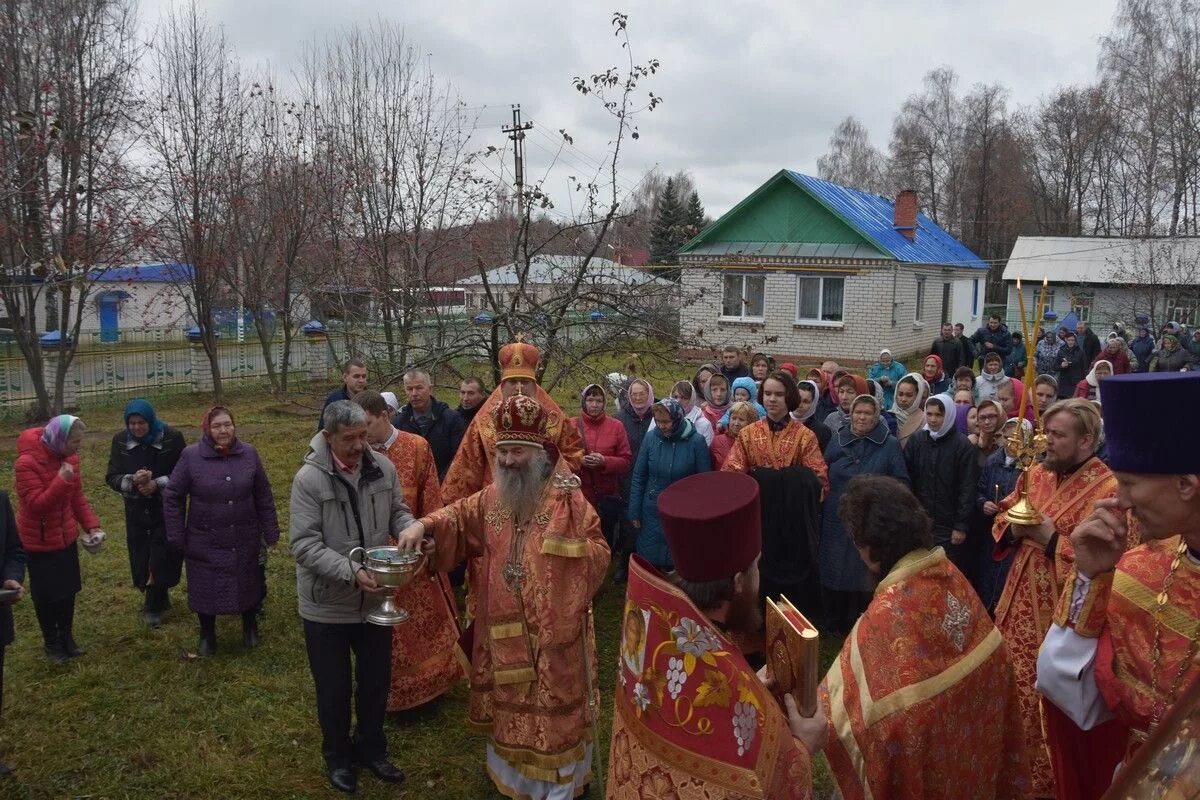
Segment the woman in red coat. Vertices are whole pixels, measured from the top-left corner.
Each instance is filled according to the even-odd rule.
[[[82,589],[77,542],[80,529],[86,530],[85,545],[103,539],[99,521],[84,495],[81,483],[79,454],[85,426],[76,416],[60,415],[50,420],[45,427],[25,430],[18,438],[15,468],[15,486],[19,502],[17,525],[21,541],[27,555],[31,595],[43,636],[47,657],[60,663],[85,653],[73,639],[73,619],[76,594]]]
[[[633,461],[632,452],[625,427],[622,422],[606,415],[607,396],[599,384],[589,384],[583,391],[581,398],[581,415],[572,420],[579,430],[585,453],[581,467],[577,473],[583,493],[599,514],[605,539],[612,545],[622,509],[622,501],[619,484],[620,478],[629,472]]]

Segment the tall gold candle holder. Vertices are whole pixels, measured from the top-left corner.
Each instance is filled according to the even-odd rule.
[[[1005,445],[1006,451],[1021,472],[1018,482],[1019,497],[1016,503],[1005,512],[1005,519],[1012,524],[1031,526],[1039,525],[1044,519],[1043,515],[1033,506],[1028,497],[1029,485],[1029,472],[1039,456],[1046,452],[1046,438],[1040,422],[1036,430],[1026,427],[1022,419],[1008,438]]]

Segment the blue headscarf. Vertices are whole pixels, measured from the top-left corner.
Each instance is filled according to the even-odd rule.
[[[150,424],[146,436],[136,438],[140,444],[147,445],[153,444],[161,434],[165,427],[165,423],[158,419],[154,410],[149,402],[139,398],[130,401],[124,409],[124,420],[128,429],[129,418],[133,415],[141,416]]]
[[[65,456],[66,444],[70,431],[74,424],[79,418],[71,415],[63,414],[50,419],[43,430],[42,441],[50,450],[60,457]]]

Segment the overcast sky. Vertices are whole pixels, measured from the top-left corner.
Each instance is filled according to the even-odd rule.
[[[509,103],[520,102],[525,117],[550,136],[563,127],[575,136],[575,148],[547,186],[554,192],[585,161],[602,157],[612,128],[595,104],[572,90],[570,79],[621,63],[609,22],[614,7],[628,13],[636,59],[659,58],[662,69],[645,86],[666,99],[663,106],[640,121],[641,139],[630,146],[623,181],[631,186],[648,167],[691,171],[710,216],[722,213],[778,170],[786,167],[813,174],[833,127],[848,114],[865,122],[877,147],[886,148],[892,116],[929,70],[946,64],[958,72],[963,90],[978,82],[998,82],[1010,88],[1012,106],[1033,102],[1056,86],[1092,80],[1100,37],[1109,31],[1116,0],[927,0],[912,3],[851,0],[791,0],[777,2],[656,0],[610,6],[600,2],[509,0],[490,2],[448,0],[198,0],[209,17],[222,24],[244,62],[267,61],[284,73],[294,63],[303,42],[341,26],[383,17],[404,24],[408,38],[429,54],[438,73],[457,85],[467,106],[480,107],[480,140],[501,147],[505,142],[499,127],[509,119]],[[533,134],[527,147],[531,174],[545,169],[553,141]],[[150,29],[171,0],[142,0],[143,24]]]

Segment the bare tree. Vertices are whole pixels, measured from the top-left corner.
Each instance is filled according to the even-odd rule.
[[[961,228],[958,204],[963,170],[963,125],[961,101],[957,93],[958,77],[952,69],[944,66],[925,75],[923,92],[909,97],[904,103],[894,122],[890,147],[891,183],[917,189],[923,205],[934,222],[953,233],[961,233]]]
[[[1173,320],[1195,325],[1200,304],[1200,262],[1196,240],[1165,237],[1133,240],[1131,245],[1121,248],[1107,258],[1105,280],[1121,289],[1113,295],[1113,307],[1108,310],[1117,319],[1132,320],[1137,313],[1148,314],[1152,331],[1157,332],[1167,322]]]
[[[67,371],[78,347],[81,324],[94,281],[107,265],[120,263],[143,242],[145,231],[136,214],[143,189],[128,157],[132,111],[136,107],[132,83],[136,59],[132,3],[125,0],[9,0],[0,7],[0,298],[37,393],[34,416],[41,419],[61,408]],[[44,381],[39,317],[47,329],[60,331],[56,372],[49,387]]]
[[[889,189],[886,178],[888,170],[886,160],[877,148],[872,145],[866,128],[856,117],[848,116],[837,127],[829,140],[829,151],[817,159],[818,176],[824,180],[881,195],[888,193]]]
[[[181,289],[199,328],[201,341],[210,364],[216,402],[222,402],[223,390],[214,314],[223,299],[231,265],[228,223],[231,217],[228,186],[230,170],[237,163],[237,133],[243,111],[239,73],[223,32],[209,23],[194,4],[167,13],[155,38],[153,71],[156,81],[152,88],[153,107],[146,139],[156,159],[157,176],[165,210],[161,226],[163,252],[172,260],[178,259],[192,267]]]

